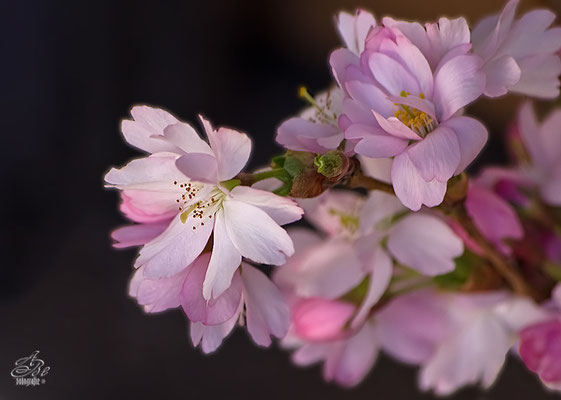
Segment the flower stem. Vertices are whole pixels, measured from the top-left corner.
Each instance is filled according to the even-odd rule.
[[[359,170],[358,172],[351,175],[350,179],[347,184],[347,187],[352,188],[363,188],[369,190],[378,190],[383,191],[390,194],[395,194],[394,190],[392,185],[373,178],[365,175]]]
[[[246,186],[250,186],[257,182],[267,179],[272,178],[289,178],[287,172],[281,168],[276,168],[278,169],[273,169],[261,172],[255,173],[239,173],[236,177],[236,179],[240,180],[242,185]]]

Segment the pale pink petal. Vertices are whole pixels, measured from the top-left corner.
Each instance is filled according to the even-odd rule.
[[[355,328],[364,323],[372,308],[380,299],[385,292],[390,282],[393,271],[393,262],[386,252],[372,241],[373,237],[367,236],[358,240],[356,244],[357,250],[365,269],[369,274],[368,291],[351,323],[351,328]]]
[[[506,354],[512,345],[511,333],[504,327],[499,319],[488,313],[482,313],[456,331],[451,334],[443,341],[430,361],[423,366],[420,376],[420,385],[423,390],[432,389],[438,396],[445,396],[466,385],[473,384],[480,382],[484,388],[488,388],[495,380],[504,363]]]
[[[192,323],[190,325],[190,334],[193,345],[197,346],[201,343],[202,351],[207,354],[215,351],[220,346],[222,342],[230,333],[238,321],[240,309],[239,309],[230,320],[218,325],[206,326],[200,322]]]
[[[271,282],[265,274],[248,264],[243,264],[241,275],[244,285],[244,295],[246,311],[247,328],[255,343],[262,346],[268,346],[272,343],[270,336],[274,336],[278,338],[282,338],[286,335],[290,321],[290,315],[288,306],[281,293],[277,287]]]
[[[382,181],[387,183],[391,183],[391,172],[392,158],[368,158],[370,157],[359,156],[361,167],[363,171],[366,175]]]
[[[174,196],[182,191],[177,185],[174,185],[174,181],[183,182],[188,179],[175,167],[175,161],[178,155],[171,153],[160,153],[133,160],[120,169],[112,168],[105,176],[105,181],[108,187],[115,187],[121,189],[132,189],[162,192],[167,192]]]
[[[144,311],[151,313],[155,313],[180,306],[180,294],[185,279],[189,271],[189,266],[182,271],[172,277],[154,280],[148,279],[142,279],[138,285],[136,296],[138,303],[144,306]]]
[[[391,94],[397,95],[404,90],[417,96],[421,91],[418,83],[414,76],[401,64],[392,58],[382,53],[376,52],[371,54],[368,61],[370,69],[376,80]]]
[[[121,169],[112,169],[105,175],[106,187],[115,187],[123,190],[121,209],[130,219],[139,222],[155,222],[169,219],[178,213],[178,205],[176,200],[180,199],[185,190],[179,185],[189,180],[175,166],[176,155],[169,153],[159,153],[145,158],[133,160]]]
[[[439,126],[436,130],[427,135],[423,140],[409,147],[407,151],[411,161],[424,180],[428,182],[434,179],[444,182],[453,176],[460,162],[460,150],[457,138],[454,131],[444,126]]]
[[[505,239],[521,239],[524,234],[519,220],[513,208],[504,200],[490,190],[471,182],[465,204],[466,210],[481,233],[492,242],[499,244]]]
[[[151,279],[155,279],[169,277],[174,275],[193,262],[202,251],[206,245],[212,231],[213,223],[208,223],[203,226],[201,225],[194,226],[189,218],[186,223],[182,223],[178,215],[163,233],[155,239],[148,243],[140,250],[139,255],[135,263],[135,268],[145,264],[145,276]]]
[[[356,251],[348,240],[335,238],[321,242],[313,241],[309,248],[303,248],[288,260],[286,264],[275,270],[275,282],[281,287],[299,297],[320,297],[328,299],[334,299],[344,295],[358,285],[365,278],[365,272],[361,262],[357,257]],[[302,244],[298,243],[299,239],[311,241],[301,234],[293,236],[295,230],[291,230],[291,236],[297,246]]]
[[[431,56],[431,46],[425,28],[417,22],[412,22],[395,20],[389,17],[383,17],[383,25],[389,28],[396,28],[410,40],[427,58],[433,67],[436,65],[432,63]]]
[[[543,198],[546,202],[552,205],[557,206],[561,206],[561,161],[559,165],[552,170],[550,175],[546,181],[542,186],[540,191]]]
[[[551,54],[527,56],[517,61],[522,71],[521,77],[518,83],[512,87],[512,91],[539,98],[550,99],[559,96],[560,91],[559,88],[560,84],[558,78],[561,72],[561,60],[558,55]]]
[[[194,152],[197,153],[213,154],[209,146],[198,134],[190,124],[180,122],[173,125],[167,126],[164,130],[163,137],[155,136],[155,139],[161,140],[173,145],[176,147],[175,153],[181,154]]]
[[[364,50],[364,43],[368,33],[371,28],[376,26],[376,21],[373,15],[366,11],[362,10],[357,10],[354,16],[345,12],[340,12],[337,17],[337,28],[343,41],[349,50],[358,55]]]
[[[204,281],[203,287],[203,297],[207,300],[218,297],[229,287],[235,272],[241,264],[241,257],[240,253],[233,244],[226,227],[225,214],[224,210],[220,210],[215,213],[215,218],[212,255]]]
[[[358,56],[351,51],[345,48],[340,48],[342,49],[337,49],[332,52],[329,59],[329,63],[331,67],[333,75],[340,86],[344,89],[344,82],[346,81],[347,69],[352,65],[358,65],[359,61]]]
[[[402,362],[413,364],[419,364],[427,361],[434,353],[437,347],[447,334],[449,326],[448,317],[444,304],[443,298],[431,292],[422,291],[398,297],[390,303],[377,314],[376,318],[380,340],[385,351]]]
[[[532,103],[528,101],[521,106],[518,117],[518,123],[519,131],[525,146],[528,151],[533,162],[546,168],[548,167],[547,160],[544,159],[544,155],[546,151],[543,147],[543,143],[539,134],[540,132],[540,127],[533,109]]]
[[[429,182],[424,180],[411,161],[407,152],[405,152],[395,157],[393,162],[391,172],[392,182],[396,195],[405,206],[414,211],[418,211],[422,204],[432,207],[438,205],[443,201],[446,190],[446,182],[442,182],[435,179]]]
[[[431,98],[433,93],[433,75],[431,69],[427,60],[420,50],[407,38],[400,33],[396,34],[395,42],[391,40],[386,40],[381,43],[379,51],[397,60],[400,60],[401,64],[414,76],[418,84],[420,92],[424,94],[426,97]],[[397,95],[400,92],[390,92]],[[416,95],[420,93],[412,92]]]
[[[379,346],[375,323],[369,320],[356,334],[339,344],[338,348],[331,352],[324,367],[324,378],[328,381],[334,381],[341,385],[348,387],[354,386],[361,382],[368,373],[374,364],[377,358]]]
[[[376,229],[376,225],[381,222],[392,218],[398,213],[405,211],[405,209],[400,201],[393,195],[375,190],[369,193],[367,200],[362,208],[359,218],[360,224],[360,230],[361,234],[366,234],[370,233]]]
[[[379,88],[373,84],[354,80],[352,81],[347,81],[345,84],[347,91],[352,98],[366,107],[379,113],[385,117],[393,116],[395,112],[396,108],[395,104],[391,101],[388,100],[388,96]]]
[[[251,140],[247,134],[227,128],[221,128],[214,130],[208,121],[204,117],[200,116],[209,139],[211,147],[217,160],[217,174],[219,182],[231,179],[239,173],[247,163],[251,154],[252,146]]]
[[[309,121],[302,118],[291,118],[280,125],[277,131],[276,141],[283,146],[288,149],[296,151],[307,151],[321,154],[333,149],[336,149],[343,139],[343,133],[337,127],[327,124]],[[328,146],[321,145],[327,141]]]
[[[284,229],[283,229],[264,211],[259,208],[249,204],[231,199],[226,199],[223,204],[228,234],[232,242],[241,255],[259,263],[276,265],[280,265],[286,262],[286,258],[290,256],[294,253],[294,249],[292,241]]]
[[[340,336],[345,325],[349,320],[355,310],[355,306],[348,302],[318,298],[309,298],[297,302],[292,309],[292,323],[295,334],[302,339],[313,341],[318,341],[334,339]]]
[[[210,183],[215,183],[219,181],[218,174],[218,162],[214,155],[203,153],[188,153],[181,156],[176,162],[177,169],[178,169],[191,179],[195,181]]]
[[[473,55],[462,55],[453,58],[439,68],[435,75],[433,99],[436,107],[437,116],[440,121],[444,121],[451,117],[457,111],[481,96],[485,83],[485,75],[481,72],[482,62],[480,57]]]
[[[430,57],[427,57],[433,67],[437,66],[445,55],[452,50],[460,46],[470,43],[470,31],[466,20],[462,17],[454,19],[442,18],[439,19],[438,24],[426,24],[426,33],[431,46]]]
[[[518,64],[514,58],[508,55],[504,56],[489,62],[485,64],[484,69],[486,77],[486,85],[484,91],[485,96],[496,97],[504,95],[517,83],[520,81],[521,75],[521,70]]]
[[[380,130],[377,131],[370,127],[365,125],[353,124],[345,132],[347,138],[351,139],[361,137],[363,138],[357,143],[354,149],[356,153],[370,157],[377,158],[387,158],[401,153],[408,147],[408,141],[404,139],[387,134]]]
[[[193,322],[200,322],[206,325],[215,325],[223,323],[230,319],[238,311],[242,296],[242,283],[239,275],[235,275],[231,281],[227,289],[217,296],[212,299],[208,300],[203,297],[203,282],[209,266],[210,254],[206,253],[199,257],[193,263],[180,291],[180,298],[181,304],[188,318]]]
[[[373,111],[373,115],[374,115],[381,128],[386,132],[397,138],[409,140],[421,140],[420,136],[413,131],[402,122],[395,117],[384,118],[381,114],[379,114],[375,111]]]
[[[555,110],[549,114],[549,115],[543,122],[538,134],[540,138],[537,138],[535,134],[533,136],[534,140],[538,140],[542,143],[542,147],[544,152],[541,156],[545,158],[549,165],[554,165],[559,164],[561,156],[561,134],[559,133],[561,124],[561,110]]]
[[[176,118],[164,110],[147,106],[136,106],[131,109],[131,114],[134,120],[123,120],[121,124],[121,130],[126,141],[132,145],[142,150],[152,153],[171,151],[175,151],[175,146],[171,144],[153,138],[154,135],[163,135],[164,129],[168,126],[178,122]]]
[[[451,129],[455,133],[459,146],[460,156],[460,160],[454,174],[458,174],[464,171],[467,167],[476,157],[480,153],[487,141],[488,133],[484,125],[478,121],[470,117],[458,116],[450,119],[443,123],[443,125]]]
[[[111,237],[117,242],[112,245],[116,248],[124,248],[134,246],[143,245],[157,237],[166,229],[169,224],[169,221],[156,223],[132,225],[122,227],[115,230],[111,233]]]
[[[400,263],[416,270],[424,275],[433,276],[449,272],[455,269],[454,258],[458,257],[463,253],[464,249],[462,240],[456,236],[449,226],[436,217],[422,214],[411,214],[398,221],[391,229],[388,239],[387,245],[390,252]]]
[[[178,212],[178,206],[169,193],[161,192],[138,190],[122,190],[121,195],[122,201],[119,208],[124,215],[129,219],[135,222],[144,223],[154,223],[171,220]],[[181,193],[175,196],[176,199],[181,198]]]
[[[272,193],[245,186],[236,186],[230,193],[235,200],[241,201],[255,206],[266,212],[278,225],[283,225],[297,221],[301,218],[304,211],[298,206],[296,202],[288,198],[276,195]]]

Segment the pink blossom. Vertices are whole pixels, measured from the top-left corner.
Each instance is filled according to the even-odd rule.
[[[392,258],[426,276],[433,276],[452,271],[455,266],[454,259],[463,253],[463,243],[444,222],[434,215],[422,214],[407,215],[394,223],[391,218],[405,210],[395,197],[381,192],[373,191],[365,202],[355,193],[331,191],[316,200],[314,209],[303,203],[311,222],[322,221],[316,225],[329,236],[322,241],[320,236],[304,229],[289,231],[297,247],[294,256],[284,265],[275,272],[275,281],[284,290],[298,297],[320,297],[328,299],[335,299],[350,291],[365,279],[369,280],[368,293],[353,319],[353,327],[363,321],[371,307],[376,304],[387,288],[393,272],[393,262]],[[352,203],[356,207],[344,207]],[[381,245],[387,242],[387,248]]]
[[[323,360],[323,378],[329,382],[334,381],[340,385],[348,387],[354,386],[364,379],[376,361],[379,350],[379,345],[376,339],[375,326],[374,322],[370,320],[363,324],[361,328],[346,337],[322,342],[307,342],[292,336],[284,340],[284,347],[298,347],[292,357],[295,364],[305,367]]]
[[[487,139],[487,131],[482,124],[471,118],[457,115],[462,108],[480,96],[484,85],[484,77],[480,70],[482,61],[477,55],[467,54],[469,47],[461,45],[462,37],[457,28],[462,23],[441,23],[442,29],[431,27],[434,41],[425,49],[421,49],[397,28],[398,22],[388,19],[389,26],[371,28],[365,43],[365,49],[359,58],[347,49],[336,50],[331,56],[330,62],[337,81],[346,94],[339,125],[345,128],[345,138],[357,141],[354,152],[372,158],[393,158],[391,177],[396,194],[405,206],[413,210],[419,210],[422,204],[432,207],[441,203],[445,194],[447,181],[454,175],[462,172],[481,150]],[[437,53],[443,57],[433,69],[423,51],[431,48],[430,55]]]
[[[500,96],[512,91],[540,98],[553,98],[559,96],[559,82],[558,77],[561,72],[561,61],[556,53],[561,49],[561,28],[549,28],[556,16],[551,12],[546,10],[534,10],[527,13],[518,19],[514,18],[518,0],[510,0],[500,14],[485,18],[479,22],[472,32],[472,39],[474,52],[482,57],[485,62],[483,69],[486,75],[485,95],[492,97]]]
[[[531,103],[527,102],[521,107],[518,118],[518,126],[521,137],[531,159],[532,165],[524,166],[522,170],[526,173],[527,179],[533,182],[539,189],[542,199],[549,204],[556,206],[561,205],[561,137],[560,133],[561,119],[561,111],[555,111],[550,114],[545,121],[539,123],[536,118]]]
[[[306,109],[297,117],[291,118],[285,121],[278,127],[276,141],[283,146],[288,149],[296,151],[306,151],[321,154],[338,148],[344,138],[344,135],[338,124],[338,118],[341,112],[342,91],[338,88],[334,88],[320,94],[314,99],[307,99],[313,102],[313,106]],[[352,154],[352,145],[349,143],[346,147],[346,151],[349,155]]]
[[[235,272],[241,277],[242,291],[242,301],[233,316],[221,323],[214,325],[208,325],[201,322],[191,323],[191,338],[196,347],[200,342],[204,353],[210,353],[216,349],[230,332],[237,321],[243,321],[243,311],[245,306],[245,319],[248,331],[255,343],[261,346],[269,346],[271,342],[271,335],[281,339],[287,334],[289,323],[289,309],[281,293],[275,285],[269,280],[265,274],[249,264],[243,263],[240,272]],[[227,308],[232,307],[237,302],[231,301]]]
[[[470,182],[465,205],[468,214],[472,219],[475,225],[484,236],[498,247],[504,254],[510,254],[510,249],[504,240],[509,239],[521,239],[524,234],[521,224],[515,211],[510,204],[493,191],[493,187],[489,187],[481,180],[475,179]]]
[[[228,288],[243,256],[256,262],[277,265],[282,264],[293,251],[293,245],[287,233],[279,226],[299,219],[303,211],[292,201],[268,192],[236,185],[235,181],[223,184],[237,175],[247,162],[251,151],[251,142],[247,135],[225,128],[214,130],[207,121],[203,121],[211,146],[204,142],[189,124],[178,122],[163,128],[161,121],[174,122],[171,118],[162,118],[164,111],[143,107],[136,107],[131,111],[136,121],[123,122],[127,139],[131,137],[150,151],[154,149],[159,151],[161,141],[166,151],[133,161],[120,170],[112,169],[106,176],[106,183],[122,190],[128,217],[138,222],[171,221],[163,233],[143,245],[134,267],[143,267],[146,277],[156,279],[174,276],[197,258],[213,233],[213,251],[203,285],[204,299],[216,298]]]
[[[448,324],[447,333],[438,345],[433,355],[424,362],[420,374],[420,387],[425,390],[432,390],[438,395],[447,395],[466,385],[479,384],[486,388],[493,384],[504,363],[506,354],[514,344],[518,332],[523,327],[543,319],[545,314],[538,306],[528,299],[515,297],[505,292],[490,292],[478,294],[451,294],[441,297],[448,310]]]
[[[144,266],[137,269],[131,281],[129,292],[144,308],[146,312],[154,313],[181,306],[191,323],[191,337],[195,346],[201,343],[203,351],[207,353],[214,351],[231,331],[237,323],[243,324],[244,316],[246,325],[251,337],[259,346],[270,346],[272,336],[283,338],[288,330],[289,318],[288,306],[278,288],[269,280],[265,274],[249,264],[243,263],[241,269],[235,272],[230,287],[219,296],[208,301],[203,298],[202,285],[211,257],[210,253],[203,253],[194,262],[172,277],[157,279],[149,279],[144,273]]]

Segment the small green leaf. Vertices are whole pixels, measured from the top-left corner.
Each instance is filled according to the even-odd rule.
[[[451,272],[434,277],[433,280],[439,287],[449,289],[456,289],[466,283],[473,270],[479,262],[478,256],[471,252],[466,250],[463,255],[455,259],[456,265],[455,269]]]
[[[303,172],[305,166],[304,165],[300,160],[294,157],[290,157],[286,156],[283,168],[287,171],[289,175],[293,178],[299,175]]]
[[[543,269],[550,277],[557,281],[561,282],[561,265],[551,262],[546,262]]]
[[[368,276],[362,280],[358,285],[345,294],[339,299],[350,302],[354,304],[360,305],[366,296],[370,285],[370,279]]]

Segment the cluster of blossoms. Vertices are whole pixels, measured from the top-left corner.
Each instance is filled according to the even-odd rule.
[[[129,293],[150,313],[181,307],[190,322],[191,341],[206,353],[215,351],[236,325],[245,326],[256,344],[269,347],[273,335],[292,353],[296,365],[323,362],[324,379],[346,386],[357,385],[372,368],[380,351],[420,368],[419,387],[443,396],[471,383],[490,387],[511,351],[551,389],[561,389],[561,110],[554,110],[540,123],[529,100],[525,100],[506,136],[511,166],[487,167],[471,178],[464,171],[483,149],[489,135],[483,123],[463,113],[465,107],[483,96],[496,97],[513,92],[529,97],[551,100],[559,95],[561,28],[550,28],[555,16],[547,10],[536,10],[515,18],[517,0],[511,0],[500,14],[484,18],[471,32],[465,19],[440,18],[437,23],[422,24],[383,18],[379,22],[369,12],[340,13],[336,23],[344,45],[329,56],[335,85],[314,98],[303,88],[299,93],[312,106],[279,126],[276,139],[286,150],[267,167],[253,173],[243,172],[253,147],[247,134],[227,128],[216,128],[200,116],[207,142],[193,128],[164,110],[138,105],[131,110],[132,119],[122,121],[122,132],[128,143],[149,154],[105,175],[106,185],[121,190],[121,210],[134,224],[113,231],[116,247],[140,246]],[[312,228],[300,226],[284,230],[281,226],[300,220],[303,214]],[[262,264],[276,266],[270,274],[263,273]]]

